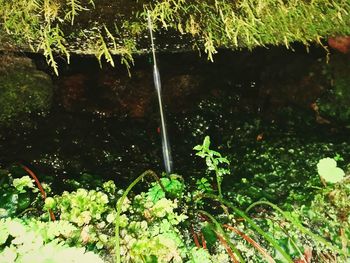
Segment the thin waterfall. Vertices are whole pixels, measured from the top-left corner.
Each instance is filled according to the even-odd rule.
[[[163,108],[161,92],[161,84],[159,71],[157,65],[154,43],[153,38],[153,27],[149,11],[148,14],[148,25],[150,33],[152,53],[153,55],[153,75],[154,83],[158,98],[160,114],[161,124],[161,133],[162,149],[165,168],[167,174],[171,174],[172,170],[172,161],[170,145],[169,140],[167,133],[165,117],[164,115]]]

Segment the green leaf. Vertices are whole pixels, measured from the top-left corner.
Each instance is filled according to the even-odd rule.
[[[197,152],[196,155],[202,158],[205,158],[206,156],[206,154],[202,152]]]
[[[217,160],[221,163],[223,163],[230,164],[227,158],[217,158]]]
[[[162,189],[157,183],[156,185],[149,189],[149,190],[146,195],[148,196],[146,197],[154,203],[161,199],[165,197],[165,193]]]
[[[178,180],[174,178],[168,179],[170,178],[160,178],[161,182],[165,189],[168,194],[173,197],[178,197],[182,194],[184,187],[183,183]],[[154,183],[147,193],[147,197],[153,202],[156,202],[161,199],[165,197],[165,194],[163,190],[158,183]]]
[[[197,179],[196,183],[197,189],[202,191],[205,192],[210,192],[212,191],[211,186],[211,185],[208,180],[207,178],[202,177],[201,179]]]
[[[18,212],[22,211],[29,207],[31,203],[30,195],[27,193],[22,193],[24,194],[20,194],[18,198]]]
[[[334,160],[339,161],[344,161],[344,159],[340,154],[336,153],[336,154],[333,158]]]
[[[193,150],[200,151],[201,151],[203,147],[201,146],[203,145],[198,145],[194,147]]]
[[[166,178],[162,178],[161,181],[162,182],[165,189],[170,195],[174,197],[178,197],[181,196],[182,193],[184,188],[184,184],[178,180],[174,178],[172,178],[169,180],[167,180],[167,183],[163,183],[163,179],[167,179]]]
[[[221,155],[219,152],[213,150],[210,150],[211,155],[214,156],[219,157],[220,159]]]
[[[209,149],[210,145],[210,137],[208,136],[206,136],[203,142],[203,149]]]
[[[209,223],[207,223],[201,230],[205,238],[208,249],[211,250],[211,249],[215,244],[217,240],[217,236],[214,230],[215,230],[215,226]]]
[[[336,183],[342,181],[345,175],[344,171],[341,168],[337,167],[337,164],[335,160],[327,157],[320,160],[317,165],[318,174],[327,182],[330,183]]]
[[[213,170],[213,166],[212,168],[213,164],[213,163],[210,157],[207,157],[206,160],[206,164],[209,170]]]
[[[18,194],[17,194],[14,189],[13,191],[9,191],[0,195],[0,204],[1,208],[5,209],[7,212],[7,216],[10,216],[15,214],[17,210],[18,206]]]
[[[32,179],[28,176],[22,176],[24,177],[14,179],[13,182],[13,186],[21,193],[27,192],[25,188],[34,188],[34,180]]]

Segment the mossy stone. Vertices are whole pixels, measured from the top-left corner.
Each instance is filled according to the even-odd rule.
[[[337,54],[331,57],[330,63],[327,69],[331,85],[325,94],[318,100],[318,104],[320,109],[320,114],[324,116],[340,123],[350,128],[350,61],[350,57],[346,55]]]
[[[29,114],[48,110],[51,105],[53,94],[53,85],[50,76],[43,72],[38,70],[30,59],[26,57],[12,57],[4,55],[0,57],[0,126],[7,126],[17,122],[22,121],[27,118]]]

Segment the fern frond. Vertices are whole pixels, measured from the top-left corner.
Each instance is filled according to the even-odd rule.
[[[64,18],[71,21],[71,25],[75,24],[74,23],[75,16],[77,16],[80,11],[89,10],[81,5],[79,0],[67,0],[66,3],[69,7],[70,9],[66,14]]]
[[[99,38],[97,44],[97,49],[95,54],[99,62],[100,66],[101,67],[102,67],[101,58],[104,56],[107,62],[111,64],[112,68],[113,67],[115,66],[113,58],[103,37],[100,33],[99,36]]]
[[[45,56],[48,64],[52,67],[56,75],[58,75],[58,67],[57,63],[54,58],[54,50],[60,51],[66,55],[67,61],[69,64],[70,60],[70,56],[68,51],[64,44],[65,41],[63,32],[62,31],[57,24],[56,27],[52,28],[50,24],[48,24],[43,28],[42,32],[41,41],[38,45],[37,47],[37,51],[42,50],[43,50]]]

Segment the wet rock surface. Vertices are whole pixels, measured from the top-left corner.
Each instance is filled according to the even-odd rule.
[[[205,98],[220,97],[223,89],[232,89],[234,93],[238,91],[239,103],[235,103],[234,107],[249,108],[254,111],[258,110],[273,111],[277,108],[293,105],[303,108],[308,108],[324,91],[329,83],[324,71],[326,55],[322,49],[314,49],[308,55],[305,49],[299,47],[296,52],[286,50],[282,48],[262,49],[257,49],[253,52],[234,52],[222,50],[213,63],[199,57],[194,53],[169,54],[165,53],[158,54],[164,101],[170,112],[190,111],[194,97],[199,101]],[[76,65],[72,61],[72,67],[67,69],[56,81],[58,87],[56,101],[68,112],[87,112],[108,117],[112,116],[138,118],[157,115],[158,107],[153,85],[152,66],[149,62],[149,57],[138,57],[135,67],[131,69],[131,77],[127,74],[124,68],[112,68],[107,65],[100,70],[97,62],[90,59]]]
[[[331,57],[331,61],[330,62],[325,69],[327,76],[330,80],[330,87],[321,95],[317,101],[316,105],[318,106],[319,113],[330,121],[332,122],[336,122],[340,125],[350,128],[350,56],[338,53]]]
[[[158,55],[168,127],[173,153],[175,170],[194,172],[197,165],[192,153],[193,146],[201,142],[205,135],[210,135],[220,146],[235,139],[231,136],[238,133],[244,141],[236,151],[241,151],[245,148],[244,144],[273,137],[280,131],[285,134],[314,135],[320,133],[320,129],[324,129],[326,136],[332,133],[327,127],[316,123],[315,114],[309,106],[328,88],[329,83],[323,72],[325,53],[320,49],[312,49],[309,53],[297,47],[295,52],[277,48],[268,50],[258,49],[253,52],[233,52],[222,50],[213,64],[193,53],[169,54],[163,53]],[[124,182],[149,168],[163,171],[160,137],[158,132],[159,122],[158,104],[154,90],[151,65],[148,57],[139,57],[129,77],[125,69],[120,67],[115,69],[107,67],[100,69],[97,63],[89,58],[74,57],[70,67],[66,68],[59,77],[52,77],[56,87],[53,106],[49,115],[32,117],[36,124],[31,130],[22,125],[2,130],[0,138],[0,164],[5,165],[20,161],[32,165],[33,169],[42,173],[55,175],[59,178],[66,178],[82,173],[98,174],[107,178],[117,178]],[[235,151],[227,146],[222,146],[224,150]]]

